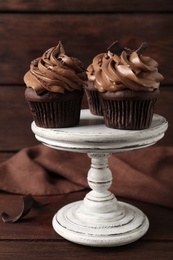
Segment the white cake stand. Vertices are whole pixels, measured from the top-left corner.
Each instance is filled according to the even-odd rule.
[[[35,134],[36,138],[44,144],[55,149],[77,152],[87,153],[91,160],[91,167],[88,173],[88,184],[92,190],[86,195],[83,201],[78,201],[65,206],[57,212],[53,219],[53,227],[57,233],[68,240],[82,245],[103,247],[118,246],[130,243],[138,239],[145,234],[149,226],[149,221],[143,212],[137,208],[129,204],[117,201],[114,195],[109,191],[112,181],[112,174],[108,166],[108,157],[113,153],[127,151],[146,147],[152,145],[162,138],[168,126],[166,119],[158,115],[154,115],[151,127],[149,129],[140,131],[117,130],[105,127],[102,117],[92,115],[89,110],[82,110],[80,123],[77,127],[53,129],[48,129],[37,127],[33,121],[32,126],[32,130]]]

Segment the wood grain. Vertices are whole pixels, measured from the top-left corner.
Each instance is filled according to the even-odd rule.
[[[0,240],[15,239],[17,240],[20,237],[21,240],[44,240],[45,236],[49,240],[64,240],[52,229],[52,219],[54,215],[60,208],[66,205],[75,201],[82,200],[88,191],[84,191],[80,192],[75,192],[67,195],[47,196],[35,196],[38,202],[47,204],[41,208],[37,210],[33,210],[20,222],[13,224],[4,224],[1,220],[0,225],[1,232],[0,235]],[[172,241],[173,239],[173,225],[172,221],[173,215],[173,211],[167,208],[163,208],[155,205],[144,203],[139,201],[131,200],[123,198],[118,198],[119,201],[123,201],[131,204],[139,208],[146,214],[149,219],[150,223],[150,227],[147,233],[143,236],[142,240],[145,241],[165,241],[163,240]],[[13,216],[18,215],[21,210],[22,205],[22,201],[19,195],[13,195],[1,193],[0,200],[0,214],[3,210]]]
[[[47,206],[43,207],[39,212],[33,212],[21,222],[14,224],[5,224],[0,221],[0,256],[2,255],[4,259],[56,259],[60,254],[62,259],[78,259],[77,256],[83,259],[87,259],[91,257],[95,259],[116,259],[129,259],[142,259],[146,260],[149,256],[153,259],[172,259],[173,255],[172,247],[173,243],[172,223],[173,212],[168,209],[147,204],[138,201],[128,200],[122,200],[138,207],[146,213],[150,220],[150,229],[144,237],[134,243],[122,247],[102,248],[96,248],[81,246],[67,241],[54,232],[51,223],[53,216],[60,207],[77,200],[83,199],[87,191],[83,192],[78,192],[67,195],[42,197],[40,196],[35,199],[41,202],[48,202]],[[17,195],[13,195],[1,193],[0,200],[0,211],[8,210],[8,212],[13,214],[20,210],[20,197]],[[9,212],[10,207],[12,212]]]
[[[23,76],[29,68],[31,61],[43,54],[44,51],[51,47],[56,45],[61,40],[68,55],[75,56],[82,60],[86,68],[91,63],[94,56],[101,52],[105,52],[112,42],[118,39],[122,44],[134,49],[138,47],[143,41],[147,41],[151,45],[147,52],[150,56],[158,61],[160,65],[160,71],[165,77],[163,84],[173,85],[172,71],[173,63],[173,54],[172,50],[173,42],[173,35],[169,32],[173,31],[173,16],[168,14],[123,14],[100,14],[96,15],[80,14],[77,15],[73,14],[60,15],[54,14],[48,14],[44,15],[40,14],[15,14],[7,13],[0,16],[0,33],[1,37],[0,46],[0,64],[1,70],[0,85],[9,84],[23,84]]]
[[[0,120],[1,124],[0,131],[0,150],[8,151],[21,149],[23,147],[33,145],[37,143],[31,130],[31,126],[32,118],[28,109],[27,103],[24,97],[24,92],[25,88],[19,87],[4,87],[0,89]]]
[[[17,240],[12,242],[10,241],[1,241],[0,246],[0,250],[3,260],[22,259],[30,260],[41,259],[47,259],[56,260],[60,258],[64,260],[88,259],[103,260],[107,259],[112,260],[122,260],[127,259],[144,260],[148,259],[167,260],[172,260],[173,256],[173,252],[172,250],[173,246],[173,242],[168,243],[164,241],[160,241],[159,247],[157,242],[151,242],[143,243],[142,241],[138,241],[132,244],[126,246],[113,248],[98,248],[84,247],[77,245],[64,241],[59,242],[55,241],[18,241]]]
[[[173,5],[171,0],[167,0],[161,1],[162,0],[143,1],[133,0],[129,1],[113,0],[106,0],[108,1],[100,0],[98,3],[98,0],[89,0],[85,1],[77,0],[65,0],[61,1],[53,0],[39,0],[35,1],[19,0],[10,0],[6,1],[0,0],[0,11],[16,11],[20,12],[24,11],[41,12],[95,12],[135,12],[133,11],[140,12],[144,12],[173,11]]]
[[[162,260],[166,259],[168,260],[172,260],[172,248],[173,244],[169,243],[161,242],[159,248],[158,247],[157,243],[146,243],[136,242],[136,244],[132,244],[122,248],[95,248],[81,247],[77,245],[74,245],[68,242],[64,242],[58,243],[55,241],[42,241],[34,242],[36,241],[28,242],[20,242],[16,241],[12,243],[8,242],[1,242],[0,249],[5,260],[14,259],[25,259],[21,257],[26,256],[28,257],[24,258],[28,260],[39,259],[52,259],[50,260],[58,259],[59,254],[61,257],[61,259],[68,260],[68,259],[73,260],[79,259],[76,257],[80,257],[83,259],[93,258],[97,260],[103,260],[107,259],[114,260],[116,255],[116,259],[134,259],[133,257],[135,254],[135,259],[146,260],[146,253],[142,254],[141,252],[147,252],[151,259],[155,259]]]

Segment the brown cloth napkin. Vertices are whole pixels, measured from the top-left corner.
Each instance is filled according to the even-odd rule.
[[[86,154],[55,150],[41,144],[36,146],[23,149],[8,160],[0,165],[0,189],[8,192],[20,194],[44,195],[63,194],[88,188],[87,179],[87,173],[90,167],[90,159]],[[110,190],[117,196],[139,200],[168,207],[173,208],[173,147],[164,147],[155,146],[147,148],[116,154],[112,154],[109,159],[109,166],[113,175],[113,181]]]

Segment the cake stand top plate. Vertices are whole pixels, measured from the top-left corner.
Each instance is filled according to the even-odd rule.
[[[112,129],[105,126],[104,121],[102,116],[96,116],[91,114],[89,109],[81,110],[80,122],[78,126],[66,128],[49,128],[43,128],[36,126],[34,121],[31,126],[37,140],[38,140],[44,144],[51,147],[55,149],[71,151],[82,152],[116,152],[137,149],[145,147],[152,145],[158,141],[163,137],[166,130],[167,130],[168,124],[165,118],[159,115],[154,114],[151,126],[147,129],[143,130],[122,130]]]

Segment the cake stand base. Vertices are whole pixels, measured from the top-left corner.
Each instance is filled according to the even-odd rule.
[[[119,246],[131,243],[137,240],[145,234],[149,226],[149,222],[147,218],[140,210],[133,206],[122,202],[118,202],[118,210],[107,213],[107,217],[104,216],[104,214],[92,214],[85,209],[82,201],[78,201],[70,204],[60,209],[53,219],[53,226],[56,232],[63,237],[72,242],[83,245],[88,246],[106,247]]]
[[[162,117],[158,115],[154,115],[152,123],[149,129],[133,131],[111,129],[106,127],[102,117],[93,116],[88,109],[81,111],[81,118],[80,123],[77,127],[57,129],[46,129],[38,127],[33,123],[32,128],[36,138],[44,144],[54,149],[66,150],[67,151],[87,153],[91,160],[91,166],[89,170],[87,179],[91,191],[85,197],[83,201],[75,202],[65,206],[56,213],[53,219],[53,227],[57,233],[68,240],[82,245],[102,247],[118,246],[134,242],[144,235],[148,229],[149,223],[147,218],[144,213],[137,208],[129,204],[117,201],[116,197],[109,190],[112,183],[112,174],[109,168],[108,162],[108,158],[113,153],[127,151],[144,148],[154,144],[163,137],[168,125],[167,121]]]
[[[63,207],[53,218],[53,226],[56,232],[68,240],[79,244],[91,246],[103,247],[118,246],[130,243],[138,239],[145,234],[149,226],[149,222],[145,214],[135,207],[126,203],[118,202],[114,194],[109,191],[112,181],[112,174],[108,165],[108,159],[111,154],[109,153],[88,153],[88,155],[91,159],[91,167],[88,173],[87,181],[92,190],[88,193],[86,195],[83,201],[75,202]]]

